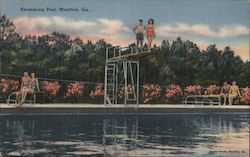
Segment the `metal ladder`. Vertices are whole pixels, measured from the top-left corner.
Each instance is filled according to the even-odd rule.
[[[128,53],[133,53],[131,47],[124,47],[116,46],[114,47],[110,47],[106,48],[105,74],[104,97],[104,104],[107,105],[107,104],[112,105],[117,104],[123,100],[123,104],[126,106],[131,103],[139,105],[139,61],[134,60],[125,58],[121,58],[122,56],[127,54]],[[119,91],[123,87],[124,89],[124,94],[123,98],[118,98]],[[128,87],[132,87],[133,88],[132,93],[128,94]],[[113,61],[112,58],[117,58]]]
[[[107,103],[110,104],[115,104],[116,102],[116,88],[115,90],[116,86],[116,64],[114,63],[106,63],[105,68],[105,98],[104,103],[107,104]]]

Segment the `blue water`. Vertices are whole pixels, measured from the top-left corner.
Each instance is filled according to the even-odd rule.
[[[0,115],[0,156],[48,156],[52,155],[87,156],[179,156],[243,156],[249,157],[249,117],[248,113],[237,113],[233,114],[156,114],[136,115],[130,114],[126,115],[110,114],[60,115],[21,115],[17,116],[13,115]]]

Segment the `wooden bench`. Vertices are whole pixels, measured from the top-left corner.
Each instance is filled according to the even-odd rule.
[[[183,104],[187,104],[202,105],[208,104],[211,105],[221,105],[221,97],[218,93],[218,95],[213,94],[215,95],[188,95],[183,102]]]

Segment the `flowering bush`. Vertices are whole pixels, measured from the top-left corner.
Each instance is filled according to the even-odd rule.
[[[157,99],[161,97],[161,92],[162,88],[161,90],[160,86],[151,84],[147,84],[143,86],[143,89],[142,96],[144,100],[144,103],[150,102]]]
[[[97,86],[96,84],[95,91],[91,91],[90,96],[91,98],[95,99],[99,97],[103,97],[104,93],[103,89],[103,85],[102,84],[98,84]]]
[[[215,85],[211,85],[207,88],[208,94],[218,94],[220,91],[220,87]]]
[[[243,89],[242,92],[242,96],[241,101],[245,103],[245,104],[249,104],[250,102],[250,88],[247,87]]]
[[[59,83],[60,82],[54,82],[44,81],[43,88],[49,95],[53,97],[57,96],[58,93],[61,87]]]
[[[5,79],[1,79],[0,88],[2,93],[5,94],[13,92],[18,90],[19,88],[19,81]]]
[[[183,95],[183,91],[179,85],[170,85],[166,90],[165,98],[167,99],[164,99],[168,102],[177,102],[181,100]]]
[[[127,87],[128,97],[135,95],[134,94],[135,89],[133,85],[129,84]],[[124,98],[125,92],[125,87],[121,87],[119,91],[118,96],[120,98]]]
[[[195,85],[191,86],[191,85],[187,87],[185,91],[187,91],[188,94],[201,94],[202,87],[199,85]]]
[[[76,97],[81,96],[83,95],[84,85],[82,82],[76,82],[74,83],[69,83],[68,85],[68,89],[65,96],[68,97],[74,97],[74,96]]]

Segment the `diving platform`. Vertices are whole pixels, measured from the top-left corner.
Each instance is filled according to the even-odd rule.
[[[149,55],[153,55],[155,53],[152,51],[148,51],[148,50],[146,51],[136,52],[132,52],[128,54],[122,54],[118,56],[114,57],[108,59],[108,61],[117,61],[131,58],[145,56]]]
[[[111,62],[124,60],[132,58],[140,57],[142,56],[151,55],[155,53],[153,49],[152,51],[147,50],[143,50],[139,51],[136,47],[131,46],[127,47],[113,46],[115,47],[108,47],[106,50],[106,62]]]
[[[113,47],[107,47],[106,50],[105,74],[104,93],[104,105],[124,104],[125,106],[128,104],[134,104],[139,105],[139,64],[138,57],[154,54],[154,53],[148,50],[144,51],[143,48],[140,52],[137,47],[132,46],[126,47],[115,46]]]

